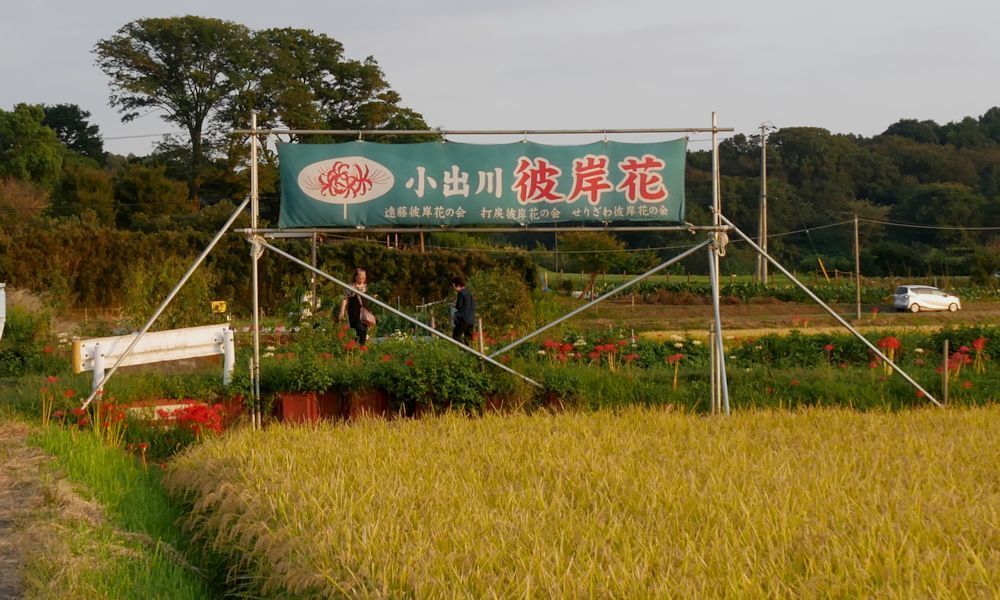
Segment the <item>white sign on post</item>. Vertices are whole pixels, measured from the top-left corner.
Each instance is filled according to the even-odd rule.
[[[233,333],[228,324],[222,324],[145,333],[120,365],[125,366],[223,354],[223,381],[227,385],[231,380],[235,364],[235,347]],[[100,389],[106,369],[111,368],[119,359],[138,334],[125,335],[74,341],[72,359],[73,372],[94,371],[93,389]]]

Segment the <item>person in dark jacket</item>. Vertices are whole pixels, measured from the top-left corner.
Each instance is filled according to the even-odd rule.
[[[453,287],[456,292],[453,338],[466,344],[471,345],[471,334],[474,329],[475,317],[475,302],[470,290],[466,287],[465,280],[459,276],[455,276],[452,281]]]

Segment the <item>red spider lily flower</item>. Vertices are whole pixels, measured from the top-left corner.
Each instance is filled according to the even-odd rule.
[[[54,383],[58,381],[58,377],[53,375],[49,375],[46,380],[50,383]]]
[[[553,349],[558,348],[561,346],[560,342],[552,340],[544,340],[543,343],[543,347],[547,349]]]
[[[54,350],[51,346],[47,345],[46,344],[43,348],[43,353],[47,354],[51,354],[55,351]]]
[[[147,442],[141,442],[136,445],[140,450],[144,451],[149,448],[149,443]]]
[[[345,346],[346,351],[351,351],[360,346],[356,340],[350,340]]]
[[[987,339],[983,337],[978,337],[980,338],[975,339],[972,343],[973,348],[978,352],[982,352],[985,348],[986,343]]]
[[[601,354],[600,352],[595,350],[596,351],[593,351],[589,352],[587,356],[592,360],[600,358]]]
[[[917,398],[924,398],[926,394],[921,390],[917,390],[916,393]]]
[[[827,344],[824,346],[824,350],[829,353],[830,351],[831,353],[834,349],[835,348],[833,344]]]
[[[573,351],[573,345],[569,343],[563,343],[559,348],[560,351],[564,353],[569,353],[569,352]]]
[[[78,417],[82,416],[86,414],[86,410],[82,408],[77,407],[77,408],[72,409],[71,412],[73,415]]]
[[[796,379],[791,379],[790,382],[789,382],[792,387],[795,387],[799,385],[799,381]]]
[[[772,394],[775,392],[774,388],[769,386],[769,387],[766,388],[766,393],[771,394]]]
[[[564,354],[558,354],[555,359],[559,361],[560,362],[566,362],[568,357]]]
[[[367,352],[368,350],[369,349],[367,345],[361,345],[359,348],[359,350],[363,352]]]
[[[388,354],[383,354],[381,358],[381,362],[386,363],[384,362],[389,362],[392,358],[392,356]]]
[[[618,342],[618,346],[625,346],[629,343],[625,340],[619,340]]]
[[[500,359],[503,363],[507,364],[511,362],[511,356],[508,354],[504,354],[506,355],[502,355]]]
[[[85,416],[78,419],[77,424],[80,427],[85,427],[90,424],[90,418]]]
[[[967,380],[962,383],[962,387],[965,389],[970,389],[973,387],[973,383],[971,381]]]
[[[332,358],[332,354],[328,352],[325,352],[321,354],[321,358],[325,360],[329,360]]]
[[[677,363],[684,358],[684,355],[680,353],[676,353],[665,358],[669,364],[673,364]]]
[[[63,393],[64,397],[68,399],[74,397],[75,395],[75,391],[71,389],[65,389]]]
[[[338,332],[337,336],[339,340],[340,339],[343,339],[345,336],[345,331],[341,330],[343,331]]]
[[[959,348],[959,352],[964,353],[968,353],[970,350],[971,349],[967,346],[964,345]]]
[[[414,366],[414,363],[412,359],[407,359],[404,363],[405,365],[410,367]]]
[[[893,336],[888,336],[883,338],[878,341],[878,346],[883,349],[896,349],[900,348],[901,344],[899,339]]]
[[[64,417],[65,413],[60,410],[58,410],[53,413],[54,418],[60,419]]]
[[[869,368],[873,369],[878,367],[880,362],[880,359],[875,359],[871,360],[868,364]]]
[[[639,354],[635,353],[631,353],[631,354],[624,355],[623,359],[627,362],[631,362],[639,358]]]

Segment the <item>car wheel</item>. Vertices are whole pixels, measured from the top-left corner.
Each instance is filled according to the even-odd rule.
[[[949,311],[952,312],[956,312],[958,309],[958,307],[956,303],[951,303],[948,308]]]
[[[918,304],[914,303],[909,308],[909,310],[913,313],[917,313],[920,311],[920,307]]]

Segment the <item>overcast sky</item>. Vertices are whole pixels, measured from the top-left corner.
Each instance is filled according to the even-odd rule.
[[[8,111],[17,103],[74,103],[91,112],[110,152],[148,154],[154,137],[122,138],[173,131],[155,113],[125,125],[108,105],[107,77],[94,65],[93,46],[133,19],[193,14],[232,20],[252,28],[297,27],[324,33],[344,43],[348,58],[375,57],[405,104],[423,114],[430,125],[450,129],[580,129],[710,127],[712,110],[718,113],[719,125],[749,134],[765,120],[779,127],[816,125],[836,133],[877,134],[900,118],[929,119],[941,124],[979,115],[1000,103],[1000,47],[994,33],[1000,22],[1000,2],[993,0],[934,2],[855,0],[822,3],[805,0],[777,0],[696,2],[619,0],[507,0],[496,2],[469,0],[284,0],[279,2],[98,0],[28,0],[5,3],[0,23],[0,107]]]

